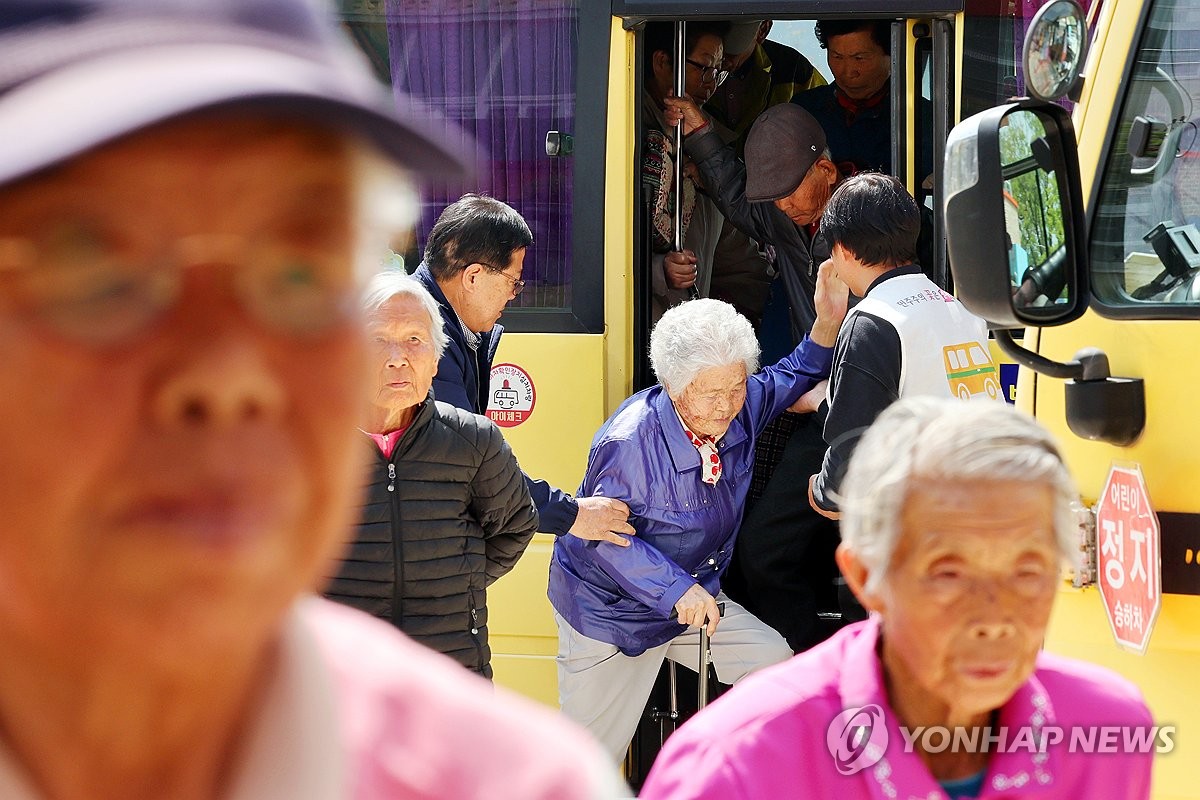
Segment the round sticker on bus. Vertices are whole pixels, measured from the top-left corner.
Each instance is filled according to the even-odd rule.
[[[489,397],[486,415],[500,427],[514,427],[526,421],[532,413],[535,404],[536,394],[531,377],[525,370],[512,363],[493,364],[490,375]]]

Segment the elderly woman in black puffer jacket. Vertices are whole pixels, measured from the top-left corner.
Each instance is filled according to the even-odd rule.
[[[435,400],[430,387],[446,340],[438,307],[423,285],[394,269],[376,275],[366,290],[363,305],[374,354],[370,405],[362,432],[372,463],[356,534],[327,589],[327,596],[392,622],[416,640],[490,679],[490,650],[487,639],[486,588],[513,567],[537,529],[539,519],[516,459],[494,422]]]

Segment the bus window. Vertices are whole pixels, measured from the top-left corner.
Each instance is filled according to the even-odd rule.
[[[1200,309],[1200,233],[1200,141],[1197,137],[1200,114],[1200,10],[1194,3],[1159,0],[1152,2],[1132,65],[1132,73],[1124,85],[1124,96],[1116,123],[1117,140],[1103,169],[1091,240],[1092,284],[1095,295],[1112,314],[1120,316],[1196,316]]]
[[[442,6],[409,0],[389,0],[370,4],[342,1],[342,20],[379,72],[397,89],[419,99],[459,125],[479,146],[475,177],[466,185],[424,184],[421,188],[422,211],[415,239],[403,254],[408,270],[416,267],[428,232],[440,211],[467,190],[493,195],[518,209],[529,223],[536,241],[525,257],[526,289],[505,313],[505,326],[517,330],[579,330],[577,325],[545,325],[522,325],[538,311],[569,311],[582,301],[574,273],[574,157],[547,157],[547,132],[575,133],[579,0],[518,0],[500,5]],[[376,10],[356,11],[367,4]]]

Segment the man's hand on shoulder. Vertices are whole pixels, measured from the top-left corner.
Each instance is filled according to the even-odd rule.
[[[569,530],[569,534],[585,540],[605,541],[624,547],[630,545],[626,537],[635,535],[636,531],[628,521],[629,509],[625,503],[615,499],[595,496],[575,498],[578,505],[578,514],[575,522]]]

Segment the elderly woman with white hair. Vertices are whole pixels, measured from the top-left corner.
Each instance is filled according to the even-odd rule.
[[[451,657],[470,670],[491,678],[486,599],[487,587],[513,567],[538,528],[538,516],[516,460],[498,428],[488,419],[435,400],[431,387],[447,338],[438,304],[421,283],[397,270],[378,273],[367,287],[362,304],[373,355],[366,417],[361,427],[364,449],[371,449],[367,485],[355,536],[326,592],[327,596],[391,622],[417,641]]]
[[[871,617],[789,662],[754,676],[695,717],[668,742],[644,788],[642,799],[772,800],[782,796],[856,798],[1093,798],[1141,800],[1149,796],[1151,765],[1157,734],[1139,691],[1127,681],[1100,667],[1041,652],[1063,560],[1076,550],[1071,502],[1078,496],[1051,435],[1032,418],[1003,403],[918,397],[900,400],[879,416],[853,453],[845,479],[839,567]],[[1074,736],[1081,731],[1095,743],[1102,728],[1121,738],[1120,746],[1080,747]]]
[[[718,677],[729,684],[758,668],[789,658],[792,651],[778,633],[720,593],[720,580],[729,563],[750,482],[757,434],[787,408],[820,401],[820,383],[829,374],[833,344],[847,305],[847,290],[825,264],[819,273],[816,301],[819,314],[810,336],[781,361],[758,372],[759,348],[751,324],[728,304],[711,299],[688,301],[667,311],[652,331],[650,357],[660,383],[628,398],[599,430],[593,442],[579,495],[601,495],[625,501],[637,534],[627,547],[562,538],[556,541],[550,571],[549,593],[559,630],[559,701],[566,715],[588,728],[617,760],[625,753],[664,657],[695,667],[699,631],[688,626],[707,626]],[[722,620],[717,601],[726,603]]]

